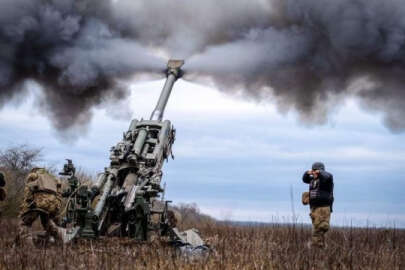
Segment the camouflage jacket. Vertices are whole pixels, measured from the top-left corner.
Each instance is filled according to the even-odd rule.
[[[57,213],[61,209],[62,201],[61,190],[61,186],[58,180],[48,172],[44,169],[40,168],[34,168],[28,176],[27,175],[26,184],[24,190],[24,200],[21,208],[22,214],[34,209],[40,209],[47,212],[52,213]],[[43,181],[41,180],[46,179]]]

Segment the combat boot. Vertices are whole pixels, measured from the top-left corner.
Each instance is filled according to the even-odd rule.
[[[77,227],[70,229],[63,228],[56,225],[53,220],[50,220],[48,226],[50,235],[54,237],[56,240],[61,242],[64,244],[68,243],[73,240],[79,231],[80,227]]]

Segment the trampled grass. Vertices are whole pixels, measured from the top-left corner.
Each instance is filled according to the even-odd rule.
[[[112,238],[95,241],[84,241],[79,243],[62,246],[54,245],[37,249],[27,246],[13,247],[13,241],[17,229],[15,220],[3,220],[0,231],[0,269],[178,269],[399,269],[405,269],[405,230],[392,229],[358,228],[332,228],[327,237],[328,247],[323,250],[316,250],[307,248],[307,243],[310,238],[310,227],[302,225],[281,225],[275,224],[256,226],[242,226],[219,223],[212,223],[196,226],[212,246],[213,251],[208,257],[194,260],[181,256],[172,248],[156,240],[149,243],[136,243],[123,239]]]

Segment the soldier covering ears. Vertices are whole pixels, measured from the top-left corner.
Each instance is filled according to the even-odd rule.
[[[325,165],[320,162],[315,162],[312,166],[312,170],[306,171],[303,176],[303,182],[309,184],[309,192],[305,192],[303,195],[302,201],[304,205],[309,204],[310,208],[310,215],[313,227],[312,232],[312,241],[311,245],[315,247],[324,248],[325,246],[325,235],[330,226],[330,217],[332,210],[333,200],[334,202],[333,191],[334,186],[333,179],[333,175],[325,170]]]

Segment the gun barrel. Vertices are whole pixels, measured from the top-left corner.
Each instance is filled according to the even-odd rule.
[[[181,77],[182,73],[181,67],[183,66],[184,62],[183,60],[169,60],[169,61],[167,65],[167,78],[157,104],[154,110],[151,115],[150,120],[154,120],[161,121],[163,118],[164,111],[171,93],[171,91],[176,80]]]
[[[108,197],[113,187],[114,182],[112,178],[113,178],[112,175],[109,175],[106,182],[105,182],[102,194],[95,208],[94,212],[95,216],[100,217],[100,216],[102,213]]]

